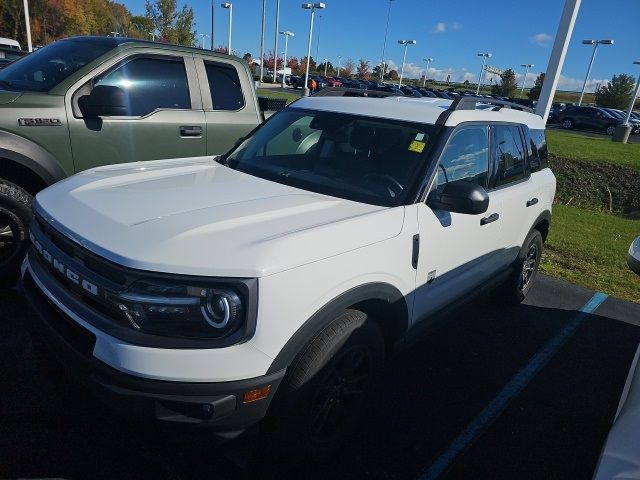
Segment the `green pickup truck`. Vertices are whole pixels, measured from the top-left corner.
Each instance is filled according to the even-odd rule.
[[[223,153],[262,121],[263,116],[248,67],[242,59],[205,50],[123,38],[93,37],[74,37],[55,42],[11,64],[0,71],[0,283],[9,284],[15,277],[28,244],[32,199],[38,191],[74,173],[97,166],[133,161],[202,156]]]

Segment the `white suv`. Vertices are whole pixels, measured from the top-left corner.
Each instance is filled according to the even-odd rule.
[[[498,285],[509,300],[522,301],[532,285],[550,222],[556,179],[548,167],[543,119],[516,105],[464,97],[452,102],[440,99],[313,97],[298,100],[239,141],[227,155],[211,158],[168,160],[101,167],[75,175],[40,193],[34,204],[33,246],[23,266],[23,285],[34,310],[32,330],[59,354],[69,368],[111,404],[165,421],[210,425],[222,436],[236,435],[269,414],[296,444],[314,450],[331,444],[349,430],[386,355],[461,301]]]

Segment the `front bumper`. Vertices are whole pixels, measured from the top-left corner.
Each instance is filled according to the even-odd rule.
[[[284,370],[273,374],[244,380],[221,382],[180,382],[146,379],[121,372],[93,357],[95,335],[63,312],[44,294],[32,276],[30,270],[26,269],[23,276],[23,288],[33,313],[30,317],[30,332],[40,340],[36,344],[44,345],[73,377],[93,391],[96,396],[106,404],[123,412],[132,414],[138,417],[176,423],[207,426],[224,436],[233,436],[261,420],[265,415],[277,388],[284,375]],[[267,398],[243,404],[244,392],[271,385]]]

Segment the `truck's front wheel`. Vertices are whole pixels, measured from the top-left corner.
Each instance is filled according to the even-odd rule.
[[[32,216],[31,209],[32,197],[26,191],[14,184],[0,178],[0,285],[4,286],[12,284],[16,280],[20,267],[21,262],[27,250],[29,242],[29,226]]]
[[[280,388],[278,397],[271,419],[279,436],[287,437],[275,440],[281,445],[287,445],[289,449],[301,449],[303,454],[320,459],[331,453],[355,430],[364,402],[368,397],[375,378],[382,366],[384,357],[384,341],[377,325],[362,312],[348,309],[337,316],[298,356],[291,366]]]

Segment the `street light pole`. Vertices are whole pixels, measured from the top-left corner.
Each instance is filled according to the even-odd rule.
[[[201,38],[201,49],[204,49],[204,38],[209,37],[209,35],[205,34],[199,34],[199,35]]]
[[[288,42],[288,38],[296,35],[292,32],[288,31],[282,31],[279,33],[285,36],[285,47],[283,61],[283,67],[282,84],[282,88],[285,88],[285,79],[286,71],[285,71],[287,60]]]
[[[631,115],[636,99],[640,90],[640,73],[639,75],[636,83],[636,87],[633,95],[631,99],[630,103],[625,119],[624,125],[628,125]],[[640,60],[637,60],[632,63],[635,65],[640,65]]]
[[[309,96],[309,87],[308,89],[309,76],[310,56],[311,50],[313,29],[313,25],[315,9],[323,9],[327,6],[323,3],[319,2],[320,3],[308,3],[302,4],[302,8],[305,9],[311,10],[310,21],[307,56],[306,65],[305,80],[304,91],[303,96]]]
[[[385,58],[387,38],[390,18],[391,5],[394,0],[389,0],[388,12],[387,17],[385,32],[383,46],[381,61],[381,68],[382,68],[380,76],[380,83],[383,83],[385,71]]]
[[[24,0],[23,3],[24,12],[26,29],[26,33],[28,49],[29,52],[32,52],[33,50],[31,34],[30,21],[29,9],[28,4],[28,0]]]
[[[525,67],[525,74],[524,76],[520,94],[520,98],[522,98],[526,82],[529,70],[531,68],[535,65],[532,64],[521,64],[521,67]]]
[[[211,0],[211,50],[212,52],[215,48],[214,44],[215,14],[215,4],[216,0]]]
[[[335,76],[340,76],[341,61],[341,57],[339,54],[338,59],[337,75]]]
[[[278,54],[278,42],[279,22],[280,4],[280,0],[276,0],[275,34],[274,57],[274,61],[273,76],[272,83],[276,83],[277,72]]]
[[[578,105],[579,107],[582,103],[588,80],[592,67],[599,44],[613,45],[614,41],[609,39],[599,40],[588,39],[582,41],[583,44],[590,45],[594,45],[593,51],[583,85],[580,97],[579,98]]]
[[[422,60],[428,63],[425,71],[425,76],[423,82],[423,87],[427,86],[426,85],[427,78],[431,62],[433,61],[433,58],[426,58]]]
[[[261,32],[260,55],[260,71],[259,82],[261,83],[263,82],[264,68],[264,44],[265,36],[266,14],[266,0],[262,0],[262,15]]]
[[[321,33],[322,20],[323,16],[319,14],[318,21],[317,35],[316,44],[316,56],[315,54],[316,62],[319,57],[319,45]]]
[[[479,77],[478,84],[476,92],[476,95],[479,95],[480,89],[483,82],[483,79],[485,71],[486,62],[487,58],[491,58],[492,54],[487,52],[483,53],[478,53],[477,55],[482,57],[483,59],[482,65]]]
[[[228,37],[228,42],[227,53],[232,56],[232,20],[233,4],[228,2],[221,5],[224,8],[229,10],[229,16]]]
[[[404,45],[403,62],[402,60],[401,72],[398,86],[400,87],[402,84],[404,70],[406,59],[407,49],[409,45],[413,45],[416,44],[416,40],[398,40],[398,44]]]
[[[324,60],[325,66],[324,70],[324,74],[325,78],[327,76],[327,72],[328,60],[326,57]]]

